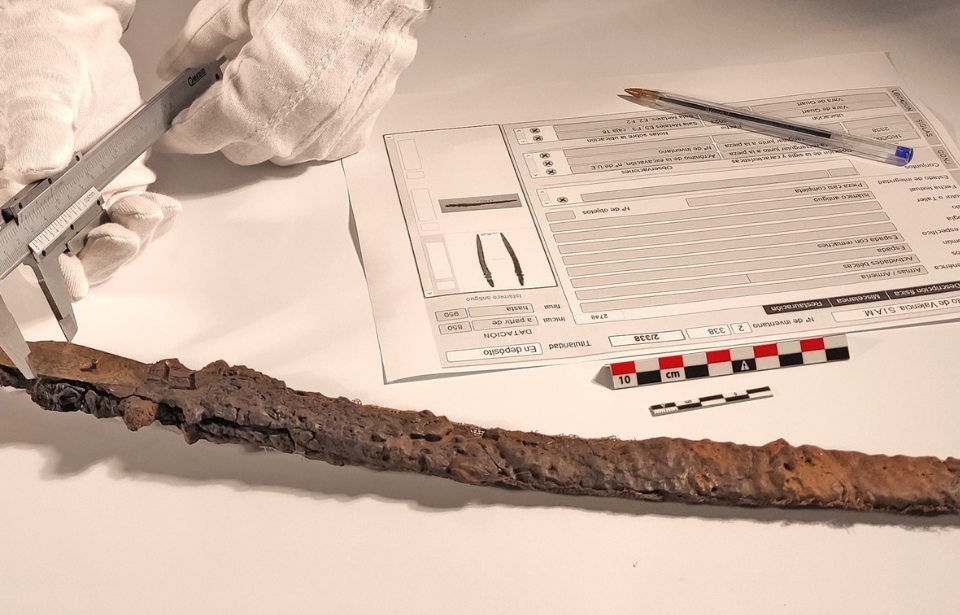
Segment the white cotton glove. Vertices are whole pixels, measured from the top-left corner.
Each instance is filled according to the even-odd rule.
[[[75,152],[83,152],[140,105],[141,99],[130,59],[118,41],[132,13],[135,0],[0,0],[0,202],[5,202],[25,184],[54,175],[69,165]],[[75,302],[87,294],[89,285],[106,280],[121,266],[135,257],[151,239],[166,231],[181,205],[172,198],[144,191],[156,176],[144,165],[142,156],[103,191],[111,221],[91,231],[79,256],[63,255],[59,260],[70,294]]]
[[[163,144],[182,153],[208,153],[220,150],[235,163],[248,166],[269,160],[281,165],[318,160],[334,160],[355,153],[365,144],[379,111],[392,94],[398,75],[412,61],[416,47],[414,32],[433,0],[200,0],[188,18],[184,31],[159,64],[158,75],[169,79],[187,68],[202,65],[224,56],[228,58],[223,81],[215,84],[176,119]]]

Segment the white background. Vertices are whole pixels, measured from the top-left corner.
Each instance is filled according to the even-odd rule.
[[[762,510],[651,504],[471,488],[443,480],[336,467],[275,453],[251,453],[234,446],[186,443],[158,426],[130,434],[120,422],[41,412],[20,392],[0,391],[0,610],[4,613],[430,613],[959,612],[960,521],[832,512]],[[346,191],[339,165],[237,168],[217,155],[195,158],[155,155],[159,188],[182,199],[186,209],[172,232],[78,306],[79,343],[149,362],[175,356],[194,368],[216,359],[245,364],[302,388],[403,409],[427,408],[460,421],[553,433],[638,438],[663,435],[761,444],[776,439],[873,453],[960,456],[957,351],[960,329],[956,323],[852,335],[850,362],[613,392],[592,383],[599,362],[384,386],[361,267],[351,237]],[[410,94],[457,87],[478,96],[498,96],[533,79],[549,82],[796,59],[861,51],[888,51],[913,96],[927,103],[956,139],[960,115],[960,5],[950,0],[624,1],[548,1],[440,2],[422,31],[419,55],[398,88]],[[152,68],[190,9],[191,0],[142,0],[126,38],[146,95],[160,87]],[[649,404],[763,385],[772,386],[775,398],[653,420]],[[0,288],[31,339],[57,336],[39,290],[14,274]]]

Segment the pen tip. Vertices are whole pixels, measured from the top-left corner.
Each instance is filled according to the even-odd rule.
[[[634,97],[650,101],[654,101],[659,100],[660,94],[658,91],[639,88],[628,88],[624,91]]]

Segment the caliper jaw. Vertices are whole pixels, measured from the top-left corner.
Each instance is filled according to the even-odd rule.
[[[54,240],[31,245],[31,252],[24,263],[32,268],[50,307],[67,341],[72,341],[79,328],[72,307],[72,300],[66,285],[59,262],[60,255],[64,253],[77,254],[81,250],[90,231],[109,220],[104,208],[104,201],[99,192],[93,191],[75,204],[77,208],[76,214],[63,219],[63,227]],[[65,216],[71,213],[69,209]]]
[[[21,263],[31,267],[67,341],[72,341],[78,331],[78,327],[69,292],[59,264],[60,255],[64,253],[78,253],[83,247],[86,237],[92,229],[109,220],[104,208],[104,201],[97,189],[91,189],[29,244],[29,251]],[[29,360],[29,350],[17,323],[0,297],[0,346],[26,378],[31,379],[36,376]],[[35,199],[53,183],[56,178],[49,178],[26,187],[2,208],[3,225],[18,224],[21,213],[32,204]]]
[[[68,342],[72,341],[78,330],[76,319],[72,307],[71,298],[60,268],[58,255],[38,259],[32,254],[25,263],[33,270],[50,307],[56,318]]]
[[[28,345],[23,337],[15,320],[0,296],[0,348],[4,351],[24,377],[28,379],[37,378],[29,359],[30,351]]]
[[[36,376],[29,358],[30,350],[13,316],[0,295],[0,347],[8,356],[24,377],[33,380]],[[31,202],[53,182],[52,178],[48,180],[42,180],[26,186],[4,204],[0,212],[2,219],[2,225],[17,224],[17,216],[23,208],[25,203]]]
[[[59,266],[59,258],[65,251],[76,253],[81,249],[87,233],[105,220],[103,200],[98,190],[104,188],[160,138],[169,128],[177,114],[186,109],[215,83],[222,80],[221,66],[226,60],[221,58],[204,66],[187,69],[84,153],[75,155],[73,164],[60,175],[26,187],[0,209],[0,279],[24,264],[31,266],[35,272],[45,295],[67,339],[71,340],[78,329],[66,284]],[[0,298],[0,346],[26,378],[34,378],[34,373],[29,361],[29,348],[9,311]]]

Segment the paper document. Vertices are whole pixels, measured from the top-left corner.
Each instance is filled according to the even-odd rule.
[[[583,115],[554,117],[539,98],[533,110],[521,100],[503,123],[472,125],[465,113],[458,128],[430,124],[417,114],[393,113],[381,122],[382,138],[345,164],[388,381],[424,375],[534,365],[574,359],[614,359],[940,320],[960,316],[960,179],[956,148],[937,122],[904,88],[883,55],[873,54],[712,72],[712,90],[698,86],[703,74],[623,78],[617,85],[582,83]],[[915,147],[914,161],[900,168],[641,106],[618,97],[624,86],[665,89],[743,107],[756,112]]]

